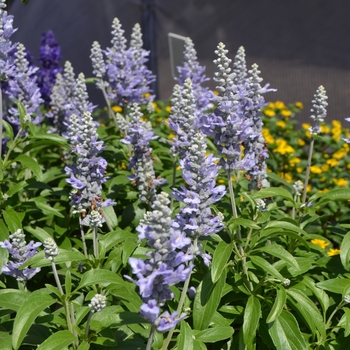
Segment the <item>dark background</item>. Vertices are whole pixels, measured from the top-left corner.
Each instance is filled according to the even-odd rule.
[[[254,62],[259,65],[265,83],[269,82],[273,88],[277,88],[278,92],[266,94],[266,99],[272,101],[281,100],[287,103],[298,101],[304,102],[305,108],[300,118],[307,121],[314,93],[319,85],[324,85],[329,96],[328,121],[332,119],[342,120],[350,115],[350,46],[348,37],[350,32],[350,4],[344,0],[333,1],[325,0],[295,0],[291,1],[277,0],[185,0],[168,1],[162,0],[32,0],[25,6],[18,0],[12,0],[7,11],[14,16],[14,27],[19,29],[12,37],[12,41],[21,41],[38,59],[41,33],[49,29],[54,31],[62,50],[63,60],[70,60],[76,73],[84,72],[87,77],[93,75],[89,58],[91,45],[94,40],[99,41],[103,49],[110,45],[112,19],[117,16],[125,29],[125,37],[129,39],[132,27],[137,22],[141,22],[142,16],[146,12],[155,14],[156,49],[154,53],[157,59],[157,70],[159,99],[167,99],[171,94],[174,82],[171,76],[167,33],[171,32],[190,37],[194,41],[200,63],[207,67],[207,75],[212,78],[215,67],[212,62],[215,57],[214,51],[221,40],[229,51],[228,57],[233,58],[239,46],[243,45],[246,51],[248,67]],[[89,91],[91,101],[102,105],[103,101],[99,92],[91,85]],[[212,80],[208,86],[216,88]]]

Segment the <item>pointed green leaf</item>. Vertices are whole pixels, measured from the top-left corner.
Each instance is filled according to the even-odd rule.
[[[26,181],[20,181],[20,182],[16,184],[10,188],[9,189],[6,193],[9,197],[13,196],[16,193],[24,189],[28,184]]]
[[[286,250],[281,246],[277,244],[270,244],[272,245],[267,245],[263,247],[254,250],[254,252],[264,252],[276,257],[277,257],[284,261],[289,265],[294,267],[299,270],[299,266],[295,258]]]
[[[23,167],[30,169],[33,173],[35,177],[38,181],[42,181],[43,174],[42,173],[40,166],[37,161],[36,161],[31,157],[27,155],[23,154],[22,154],[15,158],[15,160],[13,161],[21,163]]]
[[[253,344],[256,336],[256,332],[259,322],[260,317],[261,319],[261,305],[258,299],[252,294],[248,299],[248,301],[244,312],[243,323],[243,337],[245,345]]]
[[[318,288],[313,280],[308,276],[304,276],[302,283],[308,287],[313,293],[316,297],[320,303],[322,307],[324,314],[327,312],[329,305],[329,298],[327,294],[322,289]]]
[[[344,336],[347,337],[349,336],[350,332],[350,309],[347,307],[343,307],[342,309],[344,312],[344,314],[340,320],[338,324],[338,326],[344,328]]]
[[[16,230],[21,229],[22,225],[21,224],[21,220],[18,214],[11,208],[7,208],[3,213],[4,218],[5,222],[11,233],[14,233]]]
[[[276,319],[272,324],[269,324],[269,333],[276,348],[276,350],[307,350],[308,347],[304,338],[299,328],[299,326],[294,316],[290,312],[286,311],[282,311],[282,312]]]
[[[266,320],[267,323],[273,322],[281,313],[282,312],[286,302],[286,292],[283,286],[278,286],[277,290],[276,291],[276,298],[272,308]]]
[[[11,140],[13,140],[14,136],[13,128],[12,127],[8,122],[3,119],[2,122],[3,126],[6,131],[7,135],[10,139]]]
[[[233,243],[226,243],[225,241],[221,241],[217,246],[214,252],[211,267],[211,276],[213,283],[216,283],[219,279],[228,262],[232,252],[233,247]]]
[[[350,271],[350,230],[344,237],[341,244],[340,249],[340,257],[342,264],[347,271]]]
[[[51,141],[51,143],[54,143],[58,145],[63,145],[63,146],[68,144],[66,139],[63,137],[56,134],[50,133],[39,133],[39,132],[32,136],[29,137],[30,139],[41,140]]]
[[[322,282],[316,283],[317,287],[331,292],[344,295],[344,294],[350,287],[350,281],[349,279],[339,278],[334,278],[336,279],[332,279],[326,280]]]
[[[50,292],[46,289],[40,289],[33,292],[27,297],[26,301],[19,309],[16,315],[13,327],[12,344],[15,350],[19,349],[24,338],[34,321],[44,309],[56,302],[57,301],[47,294]]]
[[[212,343],[220,341],[226,339],[230,338],[234,332],[234,329],[231,327],[226,327],[220,326],[222,327],[207,328],[209,329],[203,330],[195,334],[195,339],[201,341],[205,343]]]
[[[226,276],[226,268],[220,278],[215,284],[212,282],[210,273],[206,274],[203,280],[198,287],[196,295],[194,302],[193,311],[193,321],[195,329],[200,330],[207,329],[216,310],[219,305],[222,296],[223,288],[225,284]]]
[[[270,228],[277,228],[288,231],[292,231],[298,233],[302,235],[308,235],[308,233],[300,228],[299,226],[293,224],[293,223],[286,221],[270,221],[266,226],[263,231],[266,229],[266,230]]]
[[[128,261],[128,260],[136,248],[137,248],[138,244],[135,239],[134,237],[130,237],[126,239],[124,245],[123,243],[123,248],[122,259],[123,265],[126,265]]]
[[[266,272],[277,279],[281,280],[282,282],[284,279],[284,278],[276,268],[266,260],[263,258],[259,256],[255,256],[251,255],[249,257],[253,264],[261,268],[261,270]]]
[[[260,229],[261,229],[259,225],[257,225],[254,221],[242,218],[231,218],[227,224],[227,226],[234,225],[250,228],[259,230]]]
[[[36,350],[61,350],[65,348],[76,340],[76,338],[70,331],[66,330],[62,330],[54,333],[41,344]]]
[[[317,206],[323,205],[328,202],[332,201],[345,200],[350,200],[350,189],[343,188],[341,189],[334,189],[327,192],[323,194],[321,198],[317,204]]]
[[[315,336],[316,332],[316,327],[321,335],[323,339],[326,339],[326,331],[325,326],[322,315],[316,306],[309,298],[304,292],[298,289],[291,288],[286,291],[289,300],[293,305],[300,313],[304,317],[305,323],[310,329]]]
[[[181,324],[180,329],[180,333],[177,337],[177,343],[178,349],[185,349],[192,350],[193,348],[193,339],[192,332],[191,328],[186,321],[182,321]]]
[[[86,286],[94,286],[98,284],[105,283],[115,283],[123,285],[127,284],[126,283],[122,278],[115,273],[111,271],[102,269],[92,269],[84,274],[81,279],[80,283],[77,289],[80,289]]]
[[[1,290],[0,291],[0,307],[6,309],[8,309],[16,311],[21,307],[26,300],[27,298],[30,294],[27,292],[23,290],[9,289],[3,289]]]
[[[112,228],[112,230],[117,228],[118,226],[118,219],[114,210],[113,206],[107,206],[109,207],[104,207],[103,209],[104,219],[105,217],[107,224],[108,222],[108,226]]]
[[[64,215],[62,214],[56,209],[45,203],[37,201],[34,201],[35,205],[42,211],[44,215],[53,215],[57,216],[61,218],[64,218]]]
[[[40,241],[43,242],[48,238],[52,238],[52,237],[48,232],[43,229],[39,227],[34,227],[26,226],[22,229],[29,232]]]
[[[276,197],[281,197],[290,201],[293,203],[295,202],[291,193],[285,189],[281,187],[271,187],[269,188],[264,188],[257,192],[252,195],[253,198],[255,199],[259,198]]]

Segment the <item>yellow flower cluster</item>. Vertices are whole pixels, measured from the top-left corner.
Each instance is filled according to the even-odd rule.
[[[289,119],[292,114],[292,112],[289,107],[284,104],[284,102],[280,101],[275,101],[277,102],[272,102],[267,105],[263,110],[264,115],[268,117],[273,117],[277,115],[275,114],[279,114],[281,115],[287,120]],[[295,105],[296,108],[301,109],[303,108],[303,104],[300,102],[296,102]],[[284,126],[279,125],[282,127]]]
[[[273,152],[282,154],[283,155],[287,154],[288,153],[293,153],[295,152],[294,148],[287,143],[287,141],[281,138],[280,138],[276,140],[277,148],[273,150]]]
[[[332,134],[332,138],[336,141],[340,141],[341,137],[342,129],[342,125],[340,121],[334,120],[332,122],[332,128],[331,132]]]
[[[310,241],[312,242],[310,243],[317,245],[323,249],[327,249],[325,248],[330,245],[330,243],[324,240],[320,239],[314,239]],[[341,254],[340,253],[340,249],[334,248],[330,248],[327,253],[327,254],[329,257],[333,256]]]

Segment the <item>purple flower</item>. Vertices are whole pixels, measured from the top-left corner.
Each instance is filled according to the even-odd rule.
[[[21,270],[20,268],[24,262],[25,262],[37,253],[37,248],[42,244],[39,242],[35,243],[32,241],[26,245],[25,236],[20,229],[13,234],[9,236],[10,240],[5,240],[4,242],[0,242],[0,247],[7,249],[9,253],[12,260],[8,261],[8,263],[4,265],[2,269],[2,274],[9,275],[15,278],[19,281],[26,281],[32,278],[36,274],[40,272],[40,268],[31,268],[27,267]]]
[[[50,106],[52,89],[55,83],[57,74],[61,73],[62,69],[59,65],[61,59],[60,48],[54,34],[50,29],[42,34],[41,41],[40,52],[40,56],[39,61],[41,65],[37,73],[38,77],[38,85],[45,105],[48,107]]]
[[[177,317],[178,313],[176,312],[171,313],[173,314],[168,314],[170,313],[166,311],[161,315],[160,315],[158,320],[157,321],[157,330],[161,332],[164,332],[174,327],[180,322],[188,315],[184,314],[183,314],[179,317]]]

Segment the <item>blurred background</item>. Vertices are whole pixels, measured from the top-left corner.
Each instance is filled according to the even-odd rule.
[[[341,120],[350,116],[350,45],[346,44],[350,28],[350,20],[349,3],[344,1],[310,0],[283,1],[279,0],[178,0],[174,1],[154,0],[72,0],[68,1],[56,0],[30,0],[26,6],[19,0],[9,0],[8,12],[14,16],[14,27],[19,29],[10,39],[21,42],[29,49],[36,60],[38,59],[41,33],[50,29],[54,32],[61,47],[62,67],[65,60],[71,61],[76,74],[83,72],[87,78],[93,76],[89,55],[93,41],[99,41],[103,49],[110,46],[112,19],[118,17],[125,31],[125,36],[129,40],[132,28],[135,23],[140,23],[143,29],[145,49],[151,50],[150,66],[157,75],[157,84],[154,88],[159,99],[168,99],[172,92],[174,81],[171,75],[168,42],[168,32],[191,37],[195,45],[199,62],[207,67],[207,76],[212,78],[215,69],[214,62],[216,45],[222,41],[229,51],[228,56],[232,60],[240,46],[245,46],[248,68],[255,62],[259,65],[264,83],[268,83],[278,91],[264,95],[267,101],[281,100],[286,103],[300,101],[306,106],[298,118],[304,121],[308,119],[314,93],[319,85],[324,85],[329,97],[328,122],[334,119]],[[91,102],[104,106],[101,92],[93,86],[88,86]],[[215,84],[212,80],[207,83],[214,90]]]

